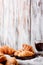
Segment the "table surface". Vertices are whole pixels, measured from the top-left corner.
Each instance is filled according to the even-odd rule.
[[[33,59],[29,60],[18,60],[17,58],[17,60],[19,64],[20,65],[43,65],[43,57],[40,56]]]
[[[43,56],[39,56],[35,58],[30,60],[21,60],[17,59],[17,60],[19,64],[20,65],[43,65]],[[8,55],[4,55],[8,58],[10,58],[10,56]]]

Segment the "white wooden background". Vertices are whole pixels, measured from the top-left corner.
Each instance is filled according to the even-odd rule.
[[[21,47],[23,43],[32,44],[30,45],[34,46],[34,43],[37,42],[42,41],[43,43],[43,0],[0,0],[0,45],[9,45],[9,46],[14,48],[17,49],[21,48]]]

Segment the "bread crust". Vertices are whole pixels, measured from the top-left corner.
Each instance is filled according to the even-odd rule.
[[[21,50],[17,50],[14,54],[14,56],[24,57],[27,56],[33,56],[34,55],[34,51],[32,46],[25,44],[24,45],[23,43],[22,48]]]
[[[0,46],[0,51],[1,53],[10,55],[14,54],[16,50],[13,49],[7,46],[2,46],[1,48]]]
[[[32,46],[25,44],[22,45],[23,50],[25,50],[30,51],[34,53],[34,50]]]
[[[35,54],[33,52],[25,50],[19,51],[19,50],[15,52],[14,55],[15,56],[23,57],[28,56],[33,56]]]
[[[1,53],[0,54],[0,63],[1,63],[7,60],[5,56]]]

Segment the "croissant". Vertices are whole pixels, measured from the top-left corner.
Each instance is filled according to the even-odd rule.
[[[0,63],[6,61],[7,60],[5,56],[3,55],[5,54],[0,53]]]
[[[4,54],[12,55],[16,50],[13,49],[7,46],[4,46],[0,47],[0,52]]]
[[[25,50],[23,51],[24,50],[21,51],[17,50],[14,54],[14,56],[22,57],[29,56],[33,56],[35,54],[33,52]]]
[[[15,58],[16,57],[10,57],[9,59],[8,57],[6,64],[4,65],[18,65],[18,63]]]
[[[4,53],[2,54],[7,54],[8,52],[8,46],[4,46],[0,47],[0,52]]]
[[[30,51],[34,53],[33,47],[29,45],[25,44],[22,45],[24,51],[25,50]]]

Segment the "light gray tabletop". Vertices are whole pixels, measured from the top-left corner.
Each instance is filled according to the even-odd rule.
[[[18,60],[17,58],[17,60],[19,64],[20,65],[43,65],[43,57],[39,57],[41,56],[38,57],[30,60]]]

